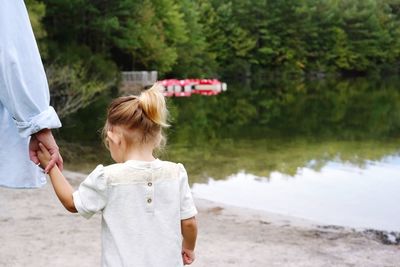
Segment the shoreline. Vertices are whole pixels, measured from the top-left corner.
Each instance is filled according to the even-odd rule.
[[[196,251],[197,259],[191,266],[197,267],[222,266],[302,266],[306,267],[323,266],[399,266],[400,258],[400,246],[385,244],[381,231],[368,230],[360,231],[355,229],[338,226],[316,224],[309,220],[255,210],[231,206],[194,197],[199,212],[197,216],[199,227],[199,233]],[[0,187],[0,244],[7,244],[0,247],[0,266],[99,266],[101,249],[100,230],[100,215],[95,215],[92,219],[87,220],[76,214],[71,215],[62,207],[55,195],[49,183],[44,188],[31,190],[24,189],[18,190]],[[81,173],[65,171],[64,174],[75,188],[80,182],[86,175]]]
[[[226,209],[233,213],[242,215],[249,214],[250,216],[256,214],[262,217],[268,218],[268,221],[278,226],[287,225],[308,229],[342,230],[345,231],[362,234],[366,235],[377,240],[383,244],[388,245],[400,245],[400,231],[383,230],[379,229],[364,227],[355,227],[323,223],[324,222],[319,222],[309,219],[262,210],[248,208],[246,207],[241,207],[217,202],[194,196],[196,203],[200,203],[200,207],[218,207],[222,209]]]

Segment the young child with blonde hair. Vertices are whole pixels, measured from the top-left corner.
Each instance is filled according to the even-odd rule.
[[[157,84],[137,96],[119,97],[112,102],[108,110],[107,119],[103,131],[105,142],[116,164],[106,166],[98,165],[80,185],[75,192],[56,165],[50,170],[49,175],[55,191],[60,201],[68,211],[79,214],[88,219],[99,211],[102,215],[102,266],[174,267],[192,263],[195,258],[194,251],[197,234],[197,227],[195,217],[197,213],[189,187],[187,174],[183,165],[154,158],[153,151],[165,141],[162,132],[167,125],[167,110],[164,97]],[[39,158],[42,167],[46,167],[50,160],[50,155],[44,146],[40,144]]]

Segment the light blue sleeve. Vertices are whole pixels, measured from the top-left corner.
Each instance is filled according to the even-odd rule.
[[[50,99],[48,85],[44,69],[30,23],[27,11],[23,0],[0,0],[0,101],[12,116],[21,137],[27,137],[45,128],[57,128],[61,127],[61,123],[54,109],[50,105]]]

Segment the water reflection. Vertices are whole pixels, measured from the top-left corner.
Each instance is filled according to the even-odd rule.
[[[361,169],[366,168],[370,162],[377,162],[388,156],[398,153],[400,146],[400,141],[396,140],[374,141],[361,140],[357,141],[317,140],[301,138],[267,138],[260,139],[220,139],[216,142],[212,141],[195,146],[177,143],[170,145],[164,154],[164,158],[184,163],[187,168],[193,182],[207,182],[209,177],[220,180],[244,170],[260,177],[270,177],[275,171],[295,178],[299,170],[305,167],[317,171],[321,170],[328,163],[333,161],[356,166]]]
[[[363,168],[351,164],[332,161],[327,163],[324,167],[317,171],[308,167],[299,168],[296,174],[292,176],[278,172],[273,172],[267,177],[260,177],[245,171],[240,172],[229,177],[225,180],[216,180],[212,179],[206,184],[193,184],[193,191],[196,196],[227,204],[249,208],[264,210],[309,219],[321,223],[363,228],[370,228],[394,231],[400,231],[400,195],[397,190],[400,186],[400,156],[386,157],[382,162],[369,161]]]
[[[400,78],[374,80],[365,78],[349,80],[295,81],[275,79],[269,83],[261,82],[252,88],[230,85],[228,92],[214,97],[195,96],[190,98],[168,99],[172,118],[172,126],[168,131],[169,145],[159,157],[163,159],[184,163],[190,176],[190,181],[195,184],[195,192],[219,201],[234,204],[246,203],[250,206],[332,223],[399,230],[399,210],[396,206],[400,199],[394,195],[394,188],[400,188],[395,173],[399,171],[400,131]],[[93,119],[93,114],[104,114],[111,96],[103,96],[97,103],[64,120],[60,135],[68,142],[74,142],[74,147],[67,143],[61,147],[68,169],[89,171],[99,163],[108,164],[112,162],[107,151],[102,147],[100,139],[95,130],[102,127],[105,118]],[[92,142],[92,146],[82,146],[82,141]],[[213,181],[208,185],[210,176]]]
[[[278,80],[245,90],[240,86],[231,86],[228,92],[213,98],[195,97],[188,99],[175,99],[169,102],[173,109],[177,137],[185,142],[200,141],[207,141],[215,137],[227,136],[232,137],[257,137],[268,136],[289,137],[298,136],[316,138],[351,140],[370,139],[377,139],[398,137],[400,132],[400,82],[398,78],[374,80],[365,78],[348,80],[298,81]],[[175,141],[176,134],[172,135]]]

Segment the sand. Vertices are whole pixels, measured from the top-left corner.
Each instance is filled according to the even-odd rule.
[[[199,211],[198,217],[199,233],[196,252],[197,258],[193,267],[230,266],[302,266],[306,267],[321,266],[347,266],[378,267],[400,266],[400,245],[386,245],[379,234],[340,227],[318,225],[312,222],[265,212],[234,207],[195,198]],[[22,190],[0,188],[0,266],[39,266],[71,267],[100,266],[100,216],[96,215],[88,221],[76,214],[69,214],[59,203],[50,184],[40,189]],[[64,172],[75,188],[85,176],[79,173]]]

